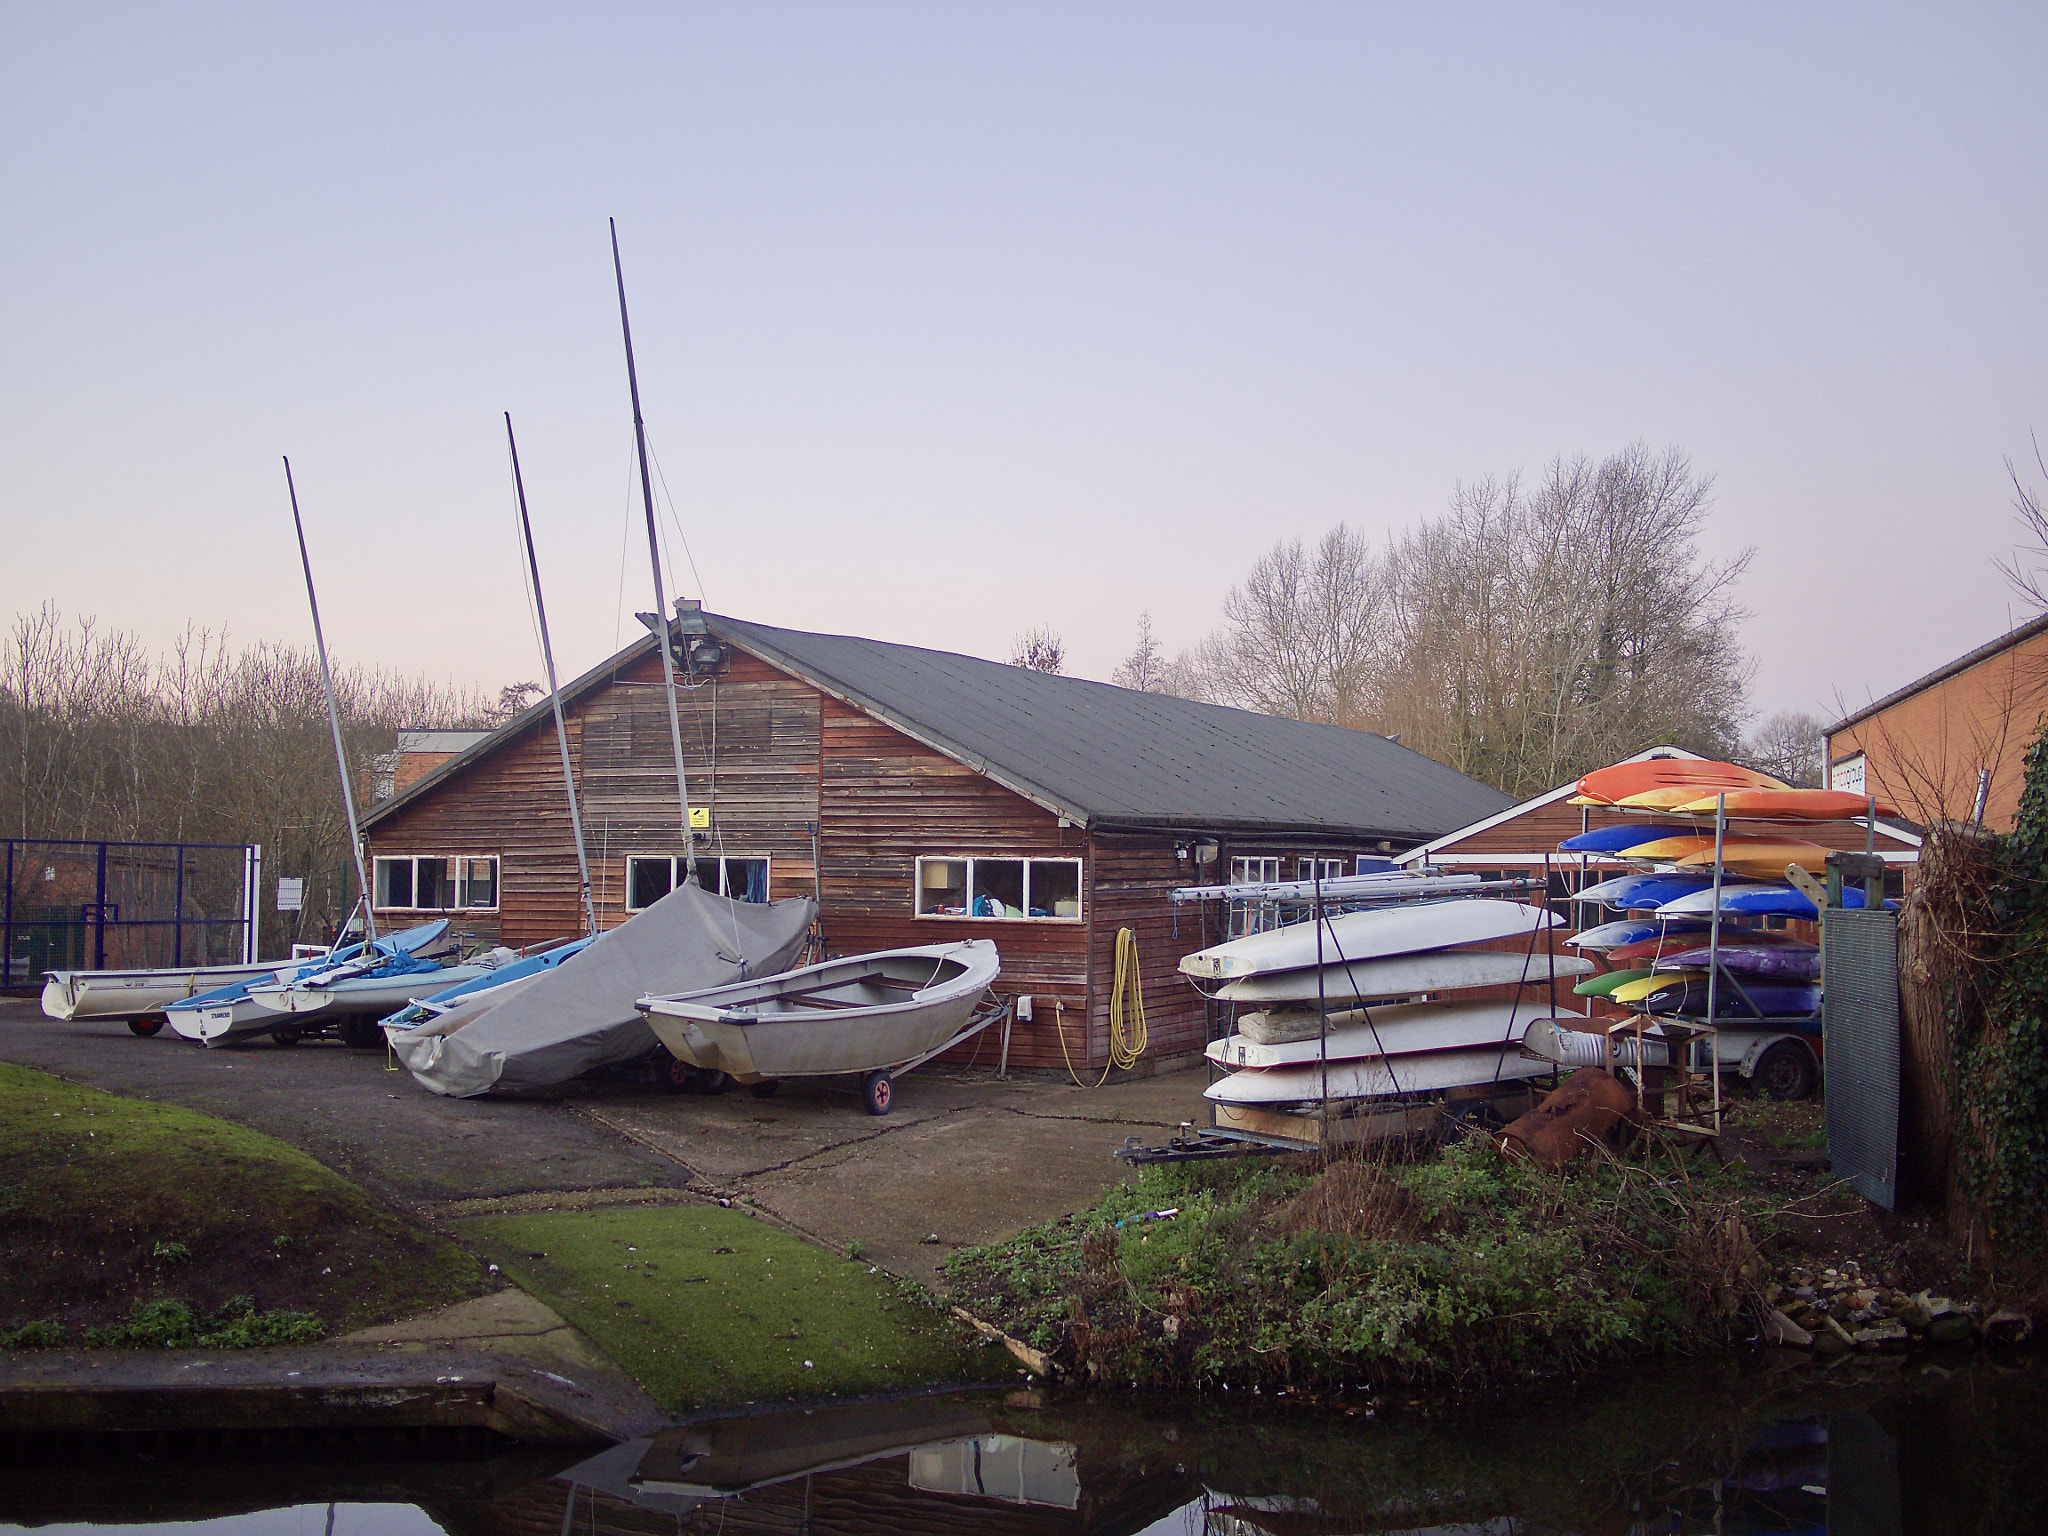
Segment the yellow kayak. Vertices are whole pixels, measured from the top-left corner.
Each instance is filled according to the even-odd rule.
[[[1659,972],[1641,979],[1624,983],[1608,993],[1609,1000],[1619,1004],[1632,1004],[1668,987],[1682,985],[1688,981],[1705,979],[1705,971],[1682,971]]]
[[[1722,865],[1726,871],[1754,878],[1783,881],[1787,866],[1795,865],[1815,875],[1825,874],[1826,848],[1802,841],[1766,840],[1735,842],[1731,839],[1724,849]],[[1711,868],[1714,862],[1712,839],[1708,838],[1705,850],[1676,859],[1679,868]]]
[[[1622,859],[1685,863],[1702,852],[1708,855],[1706,862],[1710,864],[1715,838],[1710,831],[1669,836],[1622,850],[1616,856]],[[1754,834],[1728,833],[1724,842],[1731,851],[1739,845],[1780,843],[1782,839]]]

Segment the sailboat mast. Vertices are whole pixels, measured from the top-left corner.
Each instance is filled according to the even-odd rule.
[[[521,529],[531,582],[549,690],[554,715],[578,864],[581,902],[586,920],[586,935],[595,936],[598,931],[586,846],[547,622],[523,482],[511,420],[508,411],[505,416]]]
[[[350,774],[339,723],[335,697],[307,547],[288,456],[284,456],[285,472],[305,578],[335,752],[348,824],[351,847],[362,893],[366,937],[372,944],[377,938],[371,889],[364,861]]]
[[[615,220],[609,220],[624,342],[655,599],[654,616],[658,623],[664,688],[679,794],[681,822],[686,868],[683,879],[689,883],[697,883],[696,864],[690,821],[689,800],[674,679],[674,660],[671,649],[672,624],[663,584],[648,459]]]

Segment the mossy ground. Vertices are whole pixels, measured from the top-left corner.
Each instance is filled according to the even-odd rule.
[[[665,1205],[481,1218],[463,1223],[459,1235],[581,1329],[669,1409],[794,1397],[862,1394],[909,1387],[1003,1379],[1011,1373],[1009,1357],[968,1345],[960,1328],[917,1287],[871,1271],[867,1264],[825,1251],[734,1208]]]
[[[59,1325],[67,1342],[80,1342],[88,1331],[132,1324],[152,1302],[179,1300],[201,1317],[240,1315],[246,1308],[310,1314],[334,1332],[401,1318],[480,1293],[480,1265],[459,1248],[378,1202],[301,1151],[244,1127],[177,1107],[125,1099],[19,1067],[0,1066],[0,1336],[37,1320]]]

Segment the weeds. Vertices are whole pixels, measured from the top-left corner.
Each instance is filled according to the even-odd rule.
[[[151,1257],[156,1261],[167,1264],[177,1264],[189,1261],[191,1255],[189,1247],[184,1243],[176,1241],[155,1243]]]
[[[210,1318],[202,1317],[184,1300],[164,1297],[135,1306],[129,1321],[87,1331],[85,1338],[87,1348],[246,1348],[315,1341],[325,1333],[325,1326],[312,1314],[281,1310],[258,1312],[251,1297],[232,1297]]]
[[[1425,1161],[1274,1159],[1149,1167],[1093,1209],[951,1259],[946,1272],[961,1302],[1090,1379],[1171,1388],[1232,1385],[1316,1387],[1379,1379],[1477,1385],[1578,1368],[1623,1351],[1704,1347],[1736,1335],[1764,1277],[1756,1229],[1743,1211],[1737,1175],[1658,1172],[1611,1158],[1551,1172],[1506,1159],[1476,1138]],[[1178,1207],[1171,1220],[1131,1221],[1135,1214]]]
[[[60,1348],[64,1341],[64,1329],[61,1324],[48,1320],[34,1320],[8,1332],[0,1333],[0,1349]]]

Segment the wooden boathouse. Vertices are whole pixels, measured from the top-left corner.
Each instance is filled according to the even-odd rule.
[[[1283,719],[893,643],[780,629],[707,613],[681,600],[672,644],[692,809],[691,845],[684,847],[656,637],[652,632],[562,689],[601,926],[614,926],[666,892],[694,859],[702,884],[748,900],[816,894],[829,955],[972,937],[994,938],[1003,958],[1002,992],[1032,999],[1011,1040],[1012,1065],[1100,1070],[1107,1059],[1119,930],[1135,931],[1153,1062],[1198,1051],[1208,1038],[1207,1008],[1176,971],[1181,956],[1216,940],[1199,906],[1173,908],[1167,892],[1186,884],[1348,874],[1507,808],[1501,793],[1376,734]],[[581,931],[574,849],[551,708],[545,699],[371,809],[364,819],[380,925],[448,913],[458,930],[518,945]]]

